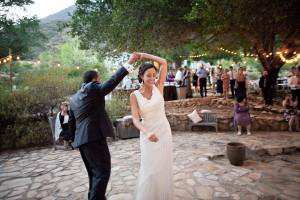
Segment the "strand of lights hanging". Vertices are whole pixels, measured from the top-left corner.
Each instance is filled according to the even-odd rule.
[[[291,63],[295,62],[300,61],[300,54],[295,51],[296,52],[293,52],[294,57],[290,59],[286,59],[283,54],[287,54],[288,52],[287,50],[283,52],[276,52],[277,56],[278,54],[280,58],[283,62],[287,63]]]
[[[206,53],[202,53],[204,54],[192,55],[188,56],[188,58],[198,58],[208,55]],[[184,56],[180,56],[180,58],[186,57]]]
[[[16,61],[17,60],[20,60],[20,56],[16,56],[11,55],[1,58],[0,59],[0,66],[1,64],[5,64],[5,63],[13,61],[14,57]]]
[[[257,55],[249,53],[246,53],[246,54],[233,51],[231,51],[222,47],[218,48],[218,50],[225,52],[229,54],[235,55],[239,55],[243,57],[257,57]]]

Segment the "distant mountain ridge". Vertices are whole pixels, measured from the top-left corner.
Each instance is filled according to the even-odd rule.
[[[76,7],[77,6],[73,5],[58,12],[41,19],[40,20],[41,24],[45,24],[53,22],[65,22],[70,20],[72,16],[76,9]]]
[[[70,36],[66,33],[68,32],[68,28],[64,28],[63,30],[60,30],[59,26],[71,20],[71,18],[74,13],[76,9],[76,5],[73,5],[58,12],[41,19],[39,19],[40,21],[40,26],[42,31],[48,39],[48,40],[47,44],[46,42],[43,47],[36,50],[36,53],[39,54],[44,51],[47,50],[55,50],[57,46],[63,44]]]

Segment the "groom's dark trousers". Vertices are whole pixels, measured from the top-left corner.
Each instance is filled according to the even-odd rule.
[[[105,95],[109,94],[121,81],[128,73],[126,69],[122,67],[107,81],[103,83],[94,82],[84,83],[79,91],[71,97],[70,104],[70,111],[69,124],[71,132],[76,135],[75,136],[73,147],[79,148],[80,153],[87,170],[89,179],[89,185],[88,200],[105,200],[105,194],[110,175],[111,167],[111,160],[109,150],[106,141],[106,137],[113,137],[113,131],[112,124],[105,110]]]

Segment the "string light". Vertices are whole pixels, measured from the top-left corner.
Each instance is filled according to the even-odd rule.
[[[8,55],[8,56],[1,58],[0,59],[0,64],[5,64],[5,63],[13,61],[14,56],[12,55]],[[20,60],[20,56],[16,56],[15,58],[16,60]]]
[[[58,62],[57,66],[60,67],[61,66]]]
[[[290,59],[286,59],[282,54],[281,52],[279,55],[280,59],[284,62],[287,63],[291,63],[296,62],[300,60],[300,54],[296,54],[298,53],[294,54],[295,52],[292,54],[296,55],[294,58]],[[284,54],[286,52],[285,50]]]
[[[78,65],[77,67],[76,67],[78,71],[80,68]]]

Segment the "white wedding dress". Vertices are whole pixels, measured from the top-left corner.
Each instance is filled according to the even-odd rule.
[[[155,133],[159,140],[158,142],[151,142],[146,136],[146,134],[141,132],[140,137],[141,161],[138,180],[135,197],[136,200],[173,200],[173,177],[172,168],[173,162],[172,151],[172,135],[170,126],[165,114],[164,101],[163,96],[157,87],[153,85],[152,96],[149,100],[142,96],[138,89],[134,93],[137,99],[138,105],[141,112],[142,124],[146,127],[148,131]]]

